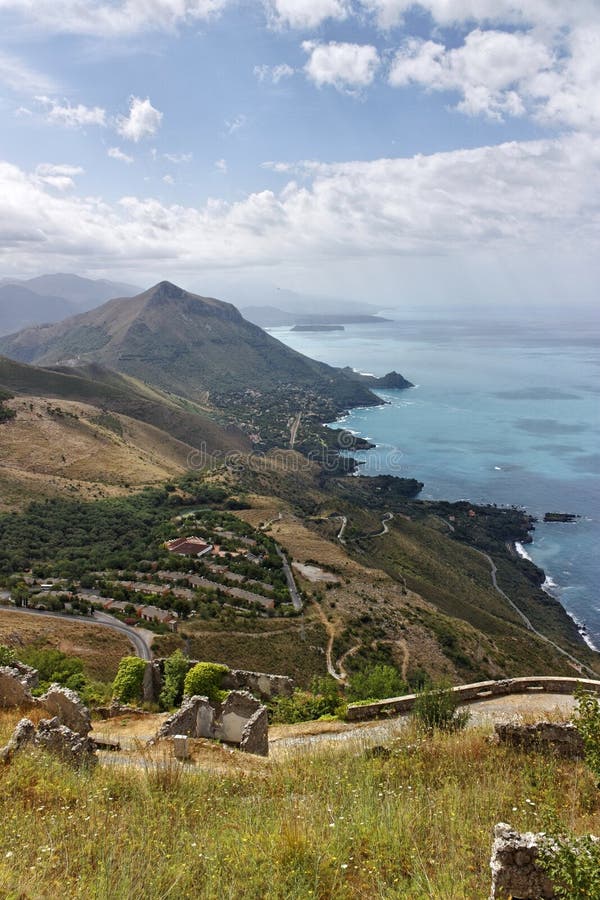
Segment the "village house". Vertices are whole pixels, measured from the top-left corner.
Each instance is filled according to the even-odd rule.
[[[212,550],[212,545],[208,543],[201,538],[196,536],[191,536],[178,538],[166,542],[165,546],[169,552],[179,555],[201,557],[208,553]]]
[[[172,631],[176,630],[178,616],[176,612],[159,608],[151,605],[137,607],[137,612],[140,618],[149,622],[156,622],[167,625]]]

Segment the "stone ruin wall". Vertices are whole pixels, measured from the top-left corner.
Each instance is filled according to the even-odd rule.
[[[220,687],[224,690],[235,691],[247,691],[265,701],[279,696],[290,697],[294,688],[294,680],[286,676],[242,670],[233,669],[223,674]],[[165,658],[147,663],[143,683],[143,701],[150,703],[157,703],[162,689]],[[199,660],[190,660],[190,668],[196,664]]]

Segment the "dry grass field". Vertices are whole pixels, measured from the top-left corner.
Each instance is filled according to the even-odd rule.
[[[0,609],[0,642],[14,648],[18,652],[20,648],[31,647],[50,649],[57,649],[70,656],[77,656],[83,661],[85,673],[93,679],[107,682],[113,680],[120,660],[125,655],[131,655],[133,651],[132,646],[125,636],[104,627],[86,622],[70,621],[32,614],[16,613]]]

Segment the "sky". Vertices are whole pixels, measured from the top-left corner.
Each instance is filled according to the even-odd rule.
[[[125,280],[144,286],[166,278],[198,292],[246,302],[273,302],[279,289],[369,302],[377,307],[528,304],[563,308],[596,302],[600,280],[600,0],[134,0],[0,0],[0,276],[21,277],[56,271]]]

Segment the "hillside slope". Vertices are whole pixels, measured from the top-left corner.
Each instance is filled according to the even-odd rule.
[[[217,455],[246,453],[250,447],[248,440],[238,429],[222,427],[190,404],[184,404],[133,380],[93,367],[77,373],[48,370],[22,364],[0,357],[0,391],[13,397],[2,404],[17,415],[0,424],[0,507],[7,508],[23,505],[30,498],[76,493],[83,497],[97,497],[135,485],[163,481],[193,465],[209,464]]]
[[[222,301],[191,294],[167,282],[162,283],[132,298],[111,300],[99,308],[53,325],[30,328],[0,340],[0,352],[14,359],[39,365],[78,365],[88,362],[95,362],[193,400],[201,402],[214,395],[222,396],[232,391],[282,391],[288,386],[304,388],[330,399],[339,410],[349,405],[372,405],[379,402],[367,387],[358,383],[339,370],[312,360],[292,350],[244,319],[235,307]]]

